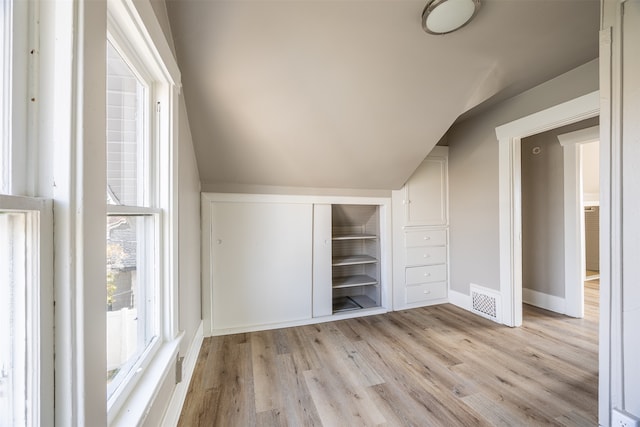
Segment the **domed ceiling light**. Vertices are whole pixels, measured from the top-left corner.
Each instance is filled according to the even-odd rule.
[[[422,13],[422,24],[423,28],[427,33],[434,34],[446,34],[461,28],[470,22],[477,12],[480,6],[480,0],[429,0]]]

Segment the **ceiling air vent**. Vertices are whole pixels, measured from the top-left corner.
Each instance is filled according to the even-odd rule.
[[[472,303],[472,312],[498,323],[502,323],[501,314],[500,293],[471,283],[470,287]]]

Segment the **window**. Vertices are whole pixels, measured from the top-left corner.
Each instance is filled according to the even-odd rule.
[[[12,142],[12,117],[11,113],[13,104],[13,94],[14,90],[13,85],[12,71],[13,53],[13,45],[12,41],[13,37],[13,1],[4,1],[0,6],[0,82],[1,86],[0,121],[0,194],[10,194],[11,190],[11,176],[12,166],[11,158],[13,145]]]
[[[160,27],[141,28],[140,22],[149,22],[142,15],[155,20],[153,11],[148,3],[133,4],[127,1],[111,0],[107,2],[106,73],[106,183],[105,194],[107,209],[105,228],[106,259],[105,296],[107,365],[105,369],[108,424],[135,425],[144,417],[145,406],[139,402],[150,402],[156,395],[170,365],[175,362],[180,340],[177,325],[177,284],[176,253],[177,207],[175,163],[177,147],[173,143],[177,134],[176,118],[173,114],[179,88],[179,71]]]
[[[53,371],[45,368],[52,365],[51,343],[53,330],[52,321],[52,307],[47,303],[52,297],[46,287],[49,283],[45,278],[49,274],[46,260],[42,260],[42,255],[49,253],[46,245],[48,241],[44,233],[51,230],[51,203],[45,200],[0,195],[0,296],[0,381],[0,426],[15,426],[38,425],[44,406],[51,404],[45,399],[51,399]]]
[[[29,238],[26,227],[28,213],[18,212],[0,211],[0,269],[3,273],[0,283],[0,292],[3,297],[0,300],[0,426],[26,425],[24,406],[22,396],[26,396],[26,357],[26,328],[25,324],[26,318],[24,311],[26,289],[27,285],[26,258],[28,254],[25,241]]]
[[[156,271],[159,264],[159,226],[161,210],[156,208],[158,197],[156,193],[156,156],[158,140],[152,129],[151,123],[156,120],[151,108],[152,84],[139,68],[133,66],[134,61],[118,51],[112,41],[107,41],[107,186],[106,190],[107,208],[106,234],[107,270],[106,284],[107,292],[106,308],[107,322],[107,397],[111,398],[117,390],[126,386],[127,382],[143,363],[146,355],[152,352],[159,335],[159,276]]]
[[[28,9],[29,2],[6,0],[0,3],[0,91],[1,95],[0,104],[0,194],[6,194],[23,195],[31,193],[27,183],[31,178],[31,174],[25,173],[33,159],[28,159],[27,111],[31,107],[26,104],[28,79],[35,79],[35,73],[30,72],[28,62],[31,58],[27,56],[29,35],[33,26],[29,23],[35,19],[34,12]]]
[[[26,46],[36,18],[36,8],[30,8],[28,2],[5,0],[0,5],[0,243],[0,426],[16,426],[41,425],[53,417],[53,306],[52,283],[52,205],[50,201],[24,196],[35,194],[26,184],[33,172],[33,159],[26,159],[29,146],[25,124],[29,108],[26,101],[26,81],[38,77],[29,67]]]

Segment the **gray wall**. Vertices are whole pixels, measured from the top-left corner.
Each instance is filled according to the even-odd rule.
[[[543,293],[561,297],[565,297],[564,234],[564,182],[563,149],[558,140],[558,135],[598,125],[598,117],[522,139],[521,163],[522,213],[522,237],[523,287]],[[540,154],[532,154],[533,147],[540,147]]]
[[[598,61],[594,60],[560,76],[499,104],[484,112],[453,126],[448,133],[449,151],[449,174],[451,289],[469,295],[469,284],[473,283],[499,290],[498,152],[498,144],[495,132],[495,127],[594,91],[598,90]]]
[[[178,159],[178,179],[179,227],[178,231],[179,311],[179,330],[186,332],[180,345],[179,355],[184,356],[192,343],[201,320],[200,249],[200,181],[183,93],[180,93],[178,110],[179,118]],[[175,387],[175,373],[173,367],[168,374],[143,425],[152,426],[159,426]],[[175,57],[175,51],[164,0],[152,0],[151,4]]]
[[[180,114],[179,181],[179,323],[180,330],[185,330],[185,337],[181,345],[180,354],[184,355],[192,341],[201,320],[201,270],[200,243],[201,239],[200,228],[200,183],[198,170],[194,153],[184,97],[180,96]]]
[[[179,207],[179,323],[180,330],[185,332],[185,336],[181,344],[180,354],[184,355],[192,341],[201,319],[200,260],[200,183],[198,171],[184,96],[182,93],[179,99],[179,151],[178,158],[179,187],[178,191]],[[151,4],[170,46],[175,52],[174,45],[164,0],[152,0]]]

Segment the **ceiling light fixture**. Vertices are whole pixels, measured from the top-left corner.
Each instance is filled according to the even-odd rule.
[[[434,34],[447,34],[465,26],[474,16],[477,12],[480,6],[480,0],[429,0],[422,13],[422,24],[423,28],[427,33]]]

